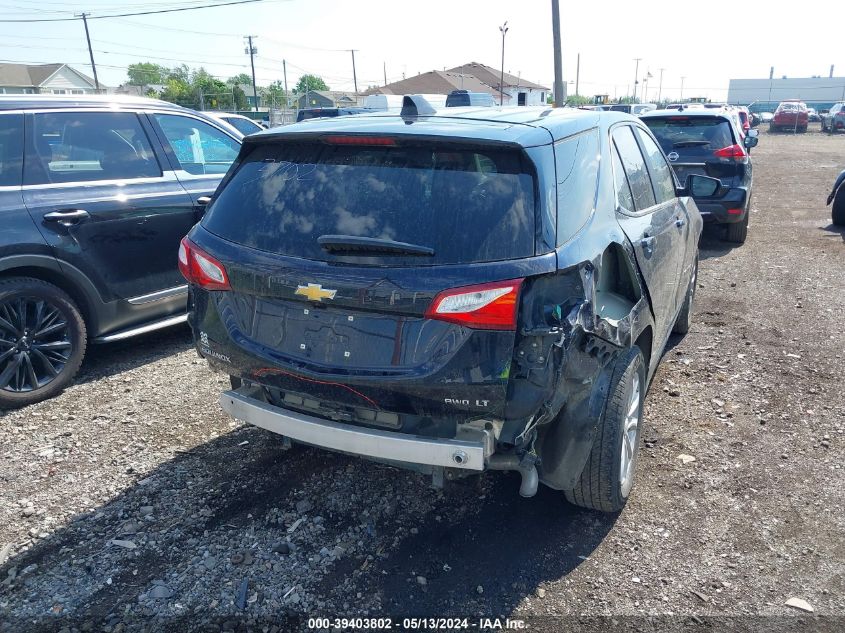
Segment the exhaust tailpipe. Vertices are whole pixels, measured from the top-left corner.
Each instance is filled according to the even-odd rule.
[[[492,470],[507,471],[518,471],[521,476],[521,483],[519,491],[520,496],[525,497],[532,497],[537,493],[539,480],[534,458],[527,455],[521,459],[515,455],[493,455],[489,458],[488,469]]]

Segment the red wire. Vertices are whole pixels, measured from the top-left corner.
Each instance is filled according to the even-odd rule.
[[[284,370],[271,368],[262,368],[255,372],[256,377],[262,376],[268,374],[282,374],[301,380],[318,384],[340,387],[346,389],[356,395],[365,400],[378,410],[381,407],[373,400],[356,390],[348,386],[341,383],[337,383],[307,378]]]

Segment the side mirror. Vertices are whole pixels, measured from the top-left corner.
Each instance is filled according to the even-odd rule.
[[[682,191],[682,195],[688,195],[694,198],[706,198],[715,196],[721,187],[721,180],[701,175],[690,175],[687,179],[686,184]]]
[[[751,136],[749,132],[749,135],[745,137],[744,142],[744,146],[748,149],[755,147],[758,143],[760,139],[756,136]]]

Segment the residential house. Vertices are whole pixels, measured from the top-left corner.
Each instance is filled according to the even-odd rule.
[[[552,92],[550,88],[531,82],[509,73],[504,73],[503,81],[501,71],[477,62],[471,62],[451,69],[447,72],[458,73],[466,73],[474,76],[484,83],[504,92],[504,105],[545,105],[548,95]],[[500,87],[503,82],[504,87]]]
[[[94,94],[98,92],[94,80],[86,75],[63,63],[41,64],[0,63],[0,94]],[[106,92],[107,88],[101,84],[99,92]]]

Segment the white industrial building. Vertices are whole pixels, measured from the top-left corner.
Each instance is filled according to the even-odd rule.
[[[789,99],[801,99],[813,107],[828,107],[837,101],[845,101],[845,77],[811,77],[809,78],[793,78],[731,79],[729,84],[728,97],[728,103],[739,105],[758,104],[773,104],[771,110],[781,101]]]

